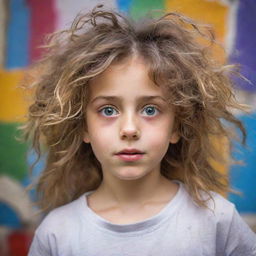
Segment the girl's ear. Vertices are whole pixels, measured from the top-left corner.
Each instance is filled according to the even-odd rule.
[[[90,143],[89,132],[88,131],[87,122],[85,122],[84,132],[83,141],[86,143]],[[85,118],[86,120],[86,117]]]
[[[84,132],[83,142],[84,141],[86,143],[90,143],[89,135],[88,132]]]
[[[170,138],[170,142],[171,144],[175,144],[179,141],[180,137],[179,133],[176,131],[174,131],[171,136]]]
[[[176,120],[176,116],[174,120],[174,125],[172,131],[171,137],[170,138],[170,142],[171,144],[175,144],[179,141],[180,137],[179,128],[179,123],[177,119]]]

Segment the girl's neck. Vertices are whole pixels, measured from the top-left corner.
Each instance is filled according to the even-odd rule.
[[[98,205],[104,206],[111,205],[117,205],[121,208],[131,207],[135,207],[155,201],[169,201],[176,193],[178,189],[178,185],[169,180],[160,174],[160,172],[153,172],[148,175],[142,179],[132,180],[119,180],[113,177],[104,177],[102,184],[99,187],[90,197],[90,202],[94,201]]]

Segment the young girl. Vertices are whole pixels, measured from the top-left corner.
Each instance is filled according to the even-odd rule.
[[[211,256],[215,255],[250,256],[256,255],[256,236],[242,220],[233,204],[219,194],[229,191],[227,179],[212,167],[211,160],[219,158],[220,152],[214,152],[212,137],[229,138],[229,131],[222,120],[235,125],[245,134],[242,123],[230,112],[231,108],[244,109],[235,101],[227,71],[228,67],[215,63],[202,45],[198,41],[198,36],[205,34],[191,21],[175,13],[169,13],[159,19],[144,20],[135,24],[115,12],[95,8],[92,12],[76,19],[70,30],[55,34],[50,42],[48,55],[41,63],[42,74],[36,82],[35,100],[29,109],[29,118],[26,130],[27,137],[32,137],[34,147],[40,155],[41,142],[47,149],[47,164],[37,184],[39,205],[47,215],[37,229],[29,252],[29,256],[76,256],[80,255],[93,256],[133,255]]]

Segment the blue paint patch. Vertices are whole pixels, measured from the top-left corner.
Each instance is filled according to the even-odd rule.
[[[6,59],[5,66],[7,69],[20,68],[28,66],[29,62],[29,32],[30,16],[30,12],[26,0],[9,0],[9,13],[7,31],[6,55],[7,53]]]
[[[230,181],[232,188],[241,191],[244,195],[240,196],[233,194],[229,194],[228,198],[235,204],[239,212],[246,213],[256,213],[256,170],[255,172],[256,164],[256,113],[249,116],[244,115],[239,118],[244,124],[247,131],[247,145],[244,149],[239,143],[234,143],[234,148],[233,157],[237,160],[243,161],[243,165],[236,165],[231,167],[230,174]]]
[[[35,165],[32,170],[32,173],[27,175],[23,180],[21,184],[25,187],[32,183],[33,181],[37,179],[43,170],[45,166],[46,162],[46,157],[44,154],[40,159]],[[28,154],[27,161],[30,167],[31,166],[32,166],[34,162],[35,162],[37,158],[37,153],[36,155],[35,151],[31,150]],[[31,200],[34,201],[36,200],[36,193],[35,189],[34,189],[30,191],[29,194]]]
[[[122,12],[128,13],[130,12],[130,8],[132,3],[132,0],[117,0],[117,5],[118,9]]]
[[[15,211],[5,203],[4,202],[0,202],[0,226],[4,226],[10,228],[20,228],[21,226],[21,222],[19,217]]]

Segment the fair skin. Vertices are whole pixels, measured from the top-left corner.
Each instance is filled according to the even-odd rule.
[[[174,112],[167,102],[164,90],[153,83],[148,76],[148,68],[140,57],[133,57],[123,62],[112,65],[90,82],[89,88],[90,92],[89,101],[86,111],[87,130],[84,136],[84,143],[90,143],[94,153],[101,164],[103,175],[103,181],[97,190],[88,197],[88,204],[91,209],[102,217],[116,224],[126,224],[141,221],[158,213],[177,193],[178,185],[163,177],[160,172],[160,164],[170,144],[178,143],[179,136],[174,130]],[[138,160],[127,161],[119,157],[117,153],[125,149],[132,149],[141,150],[141,156]]]

